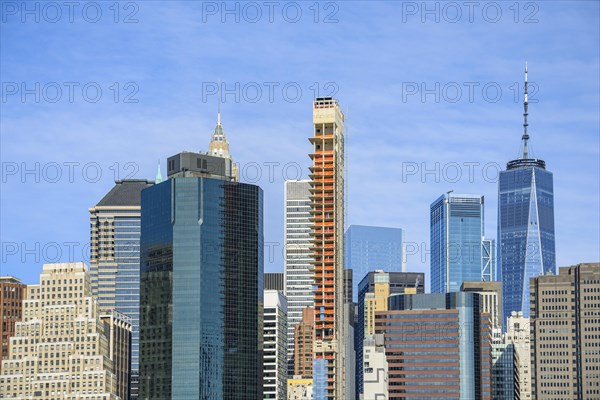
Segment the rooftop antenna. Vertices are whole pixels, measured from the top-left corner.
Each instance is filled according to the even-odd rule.
[[[221,105],[221,93],[220,95],[221,83],[219,79],[218,86],[218,116],[217,125],[221,125],[221,113],[220,109]]]
[[[523,150],[523,159],[529,159],[528,148],[528,143],[529,137],[527,129],[528,127],[527,116],[528,118],[528,72],[527,61],[525,67],[525,71],[524,94],[524,114],[523,112],[524,121],[523,125],[524,131],[522,138],[524,147]]]

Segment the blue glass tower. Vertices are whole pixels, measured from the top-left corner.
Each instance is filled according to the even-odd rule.
[[[168,159],[169,179],[142,192],[141,207],[140,374],[140,397],[144,399],[164,400],[215,399],[233,400],[262,399],[262,324],[263,302],[263,256],[262,191],[258,186],[234,182],[230,160],[196,153],[182,153]]]
[[[449,192],[440,197],[430,205],[430,244],[431,250],[430,259],[431,293],[441,293],[458,292],[462,283],[466,281],[482,281],[482,242],[484,230],[484,197],[480,195],[464,194],[454,194]]]
[[[524,316],[529,316],[529,279],[550,272],[554,273],[556,268],[555,251],[553,180],[552,172],[547,171],[543,159],[530,158],[528,146],[529,136],[527,132],[528,101],[527,96],[527,66],[525,72],[525,86],[523,152],[522,157],[507,163],[506,171],[501,171],[499,176],[498,199],[498,248],[499,258],[498,279],[503,281],[503,299],[504,321],[514,311],[522,311]]]
[[[350,225],[346,231],[345,236],[345,269],[352,269],[353,283],[353,302],[358,302],[358,283],[370,272],[377,270],[382,270],[386,272],[403,272],[403,234],[402,229],[398,228],[356,225]]]

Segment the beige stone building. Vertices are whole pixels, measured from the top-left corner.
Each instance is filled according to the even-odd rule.
[[[530,321],[528,317],[523,317],[522,312],[515,312],[513,311],[507,321],[507,331],[505,334],[505,343],[513,345],[514,351],[517,355],[518,359],[518,375],[520,398],[522,400],[527,400],[531,399],[531,368],[530,345]]]
[[[532,278],[530,282],[530,292],[531,310],[530,314],[532,367],[532,398],[539,400],[552,400],[575,399],[596,400],[600,399],[600,263],[589,263],[559,268],[559,275],[546,275]]]
[[[61,400],[81,399],[94,400],[118,400],[118,379],[114,372],[114,363],[110,356],[110,334],[106,323],[101,320],[96,302],[92,296],[88,267],[82,263],[44,264],[40,279],[40,284],[28,286],[27,298],[23,303],[22,321],[16,323],[15,334],[10,340],[10,359],[2,361],[2,374],[0,378],[0,392],[4,398],[18,399]]]

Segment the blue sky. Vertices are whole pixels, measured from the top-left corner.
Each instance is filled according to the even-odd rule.
[[[594,1],[574,2],[476,2],[471,11],[461,3],[418,2],[277,2],[272,10],[264,3],[228,3],[225,10],[222,2],[162,1],[118,2],[118,16],[113,2],[82,2],[73,11],[58,3],[28,3],[29,14],[20,2],[2,1],[1,33],[1,155],[2,161],[1,226],[2,256],[0,273],[18,276],[28,283],[37,281],[43,262],[88,260],[89,210],[112,187],[115,177],[155,178],[157,160],[164,160],[182,150],[206,150],[216,121],[217,99],[212,90],[219,80],[225,88],[221,115],[233,157],[241,164],[242,180],[260,185],[265,191],[265,240],[273,250],[273,258],[266,252],[265,271],[283,270],[283,181],[286,176],[307,178],[312,127],[312,100],[317,86],[321,95],[335,93],[347,117],[348,223],[402,227],[406,242],[416,243],[421,252],[408,258],[408,270],[428,272],[429,204],[447,190],[485,195],[486,236],[496,238],[497,170],[518,155],[522,128],[522,86],[524,62],[529,61],[529,80],[535,85],[529,120],[533,155],[545,160],[554,175],[557,265],[600,260],[600,162],[599,3]]]

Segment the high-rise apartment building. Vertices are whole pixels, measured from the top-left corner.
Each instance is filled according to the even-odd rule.
[[[140,360],[140,397],[149,400],[188,400],[194,398],[233,400],[262,399],[263,325],[263,238],[262,191],[258,186],[235,182],[230,159],[195,153],[181,153],[168,159],[168,180],[143,190],[141,201],[141,215]]]
[[[386,272],[379,270],[368,272],[358,286],[358,320],[355,324],[355,347],[356,351],[355,384],[355,397],[358,399],[364,392],[363,378],[364,368],[364,360],[363,341],[375,335],[375,316],[377,311],[386,311],[388,308],[388,300],[390,295],[395,294],[420,294],[424,293],[424,273],[400,272]]]
[[[129,376],[115,374],[115,364],[122,362],[119,357],[130,357],[125,353],[111,357],[111,341],[118,339],[110,334],[112,328],[101,319],[96,301],[92,294],[89,272],[86,265],[79,263],[44,264],[39,285],[28,285],[27,299],[23,301],[23,320],[16,323],[15,334],[10,340],[10,359],[3,360],[3,368],[0,377],[0,392],[5,398],[50,400],[55,399],[85,399],[120,400],[120,389],[129,383]],[[118,346],[127,346],[132,337],[118,334],[122,342]],[[131,328],[126,321],[121,321],[124,330],[130,332]],[[129,372],[129,361],[123,369]]]
[[[431,253],[430,257],[431,285],[431,293],[441,293],[458,292],[463,281],[477,281],[482,279],[482,241],[484,233],[484,197],[480,195],[464,194],[456,194],[449,192],[440,197],[430,205],[430,241]]]
[[[313,400],[313,380],[311,379],[293,378],[295,379],[288,379],[288,400]]]
[[[354,285],[353,284],[354,291],[353,301],[358,302],[358,285],[368,272],[378,270],[382,270],[388,272],[403,272],[403,231],[399,228],[395,228],[374,226],[350,225],[346,231],[345,236],[345,267],[353,271]]]
[[[92,293],[97,299],[100,313],[110,313],[114,310],[131,318],[132,329],[131,380],[131,395],[133,399],[137,398],[139,381],[139,271],[140,207],[141,191],[146,188],[152,186],[154,182],[143,180],[122,180],[116,182],[113,188],[100,200],[96,206],[89,209],[90,217],[90,272]]]
[[[530,322],[531,326],[532,382],[532,398],[538,400],[555,400],[560,399],[587,400],[600,399],[600,263],[590,263],[561,268],[558,275],[545,275],[530,279],[531,301]]]
[[[285,219],[284,224],[285,252],[284,268],[285,280],[285,293],[288,303],[288,371],[290,375],[294,374],[295,357],[294,350],[294,333],[296,325],[302,321],[303,311],[306,307],[314,307],[313,275],[311,262],[312,258],[312,243],[310,215],[310,181],[285,181]]]
[[[515,354],[518,359],[518,373],[516,374],[519,388],[519,396],[521,400],[528,400],[532,398],[531,370],[530,325],[530,321],[528,317],[523,317],[522,312],[517,312],[513,311],[506,322],[507,324],[506,332],[504,336],[504,341],[513,345]]]
[[[315,99],[313,110],[313,136],[309,139],[313,148],[310,154],[313,164],[310,168],[311,229],[310,233],[313,238],[313,266],[315,313],[315,331],[314,354],[320,368],[323,363],[327,376],[327,400],[338,400],[345,395],[345,363],[344,279],[344,116],[336,100],[330,97],[324,97]],[[321,387],[316,376],[314,378],[315,396],[318,396]]]
[[[294,352],[295,356],[294,361],[294,371],[293,375],[306,379],[311,379],[312,377],[313,354],[314,336],[314,307],[306,307],[303,311],[302,316],[302,320],[296,324],[294,336]]]
[[[2,369],[2,359],[9,359],[9,343],[10,337],[14,335],[16,322],[22,321],[22,301],[26,298],[27,286],[18,279],[10,276],[2,276],[0,279],[0,315],[2,327],[0,361],[0,372]]]
[[[263,341],[264,345],[263,366],[263,399],[287,400],[287,394],[287,300],[281,291],[275,290],[265,290],[264,295],[264,312]]]
[[[498,280],[503,282],[504,320],[510,316],[512,311],[522,311],[525,317],[529,316],[529,282],[530,278],[549,273],[555,273],[556,266],[555,253],[553,174],[547,170],[544,160],[530,157],[529,148],[528,122],[527,66],[525,72],[525,85],[523,151],[521,158],[507,162],[506,171],[500,171],[498,189]]]
[[[376,333],[384,335],[384,342],[389,369],[389,399],[451,398],[456,400],[469,399],[491,399],[491,328],[488,315],[481,312],[480,297],[477,293],[456,292],[444,294],[393,295],[389,297],[387,311],[376,312]]]

